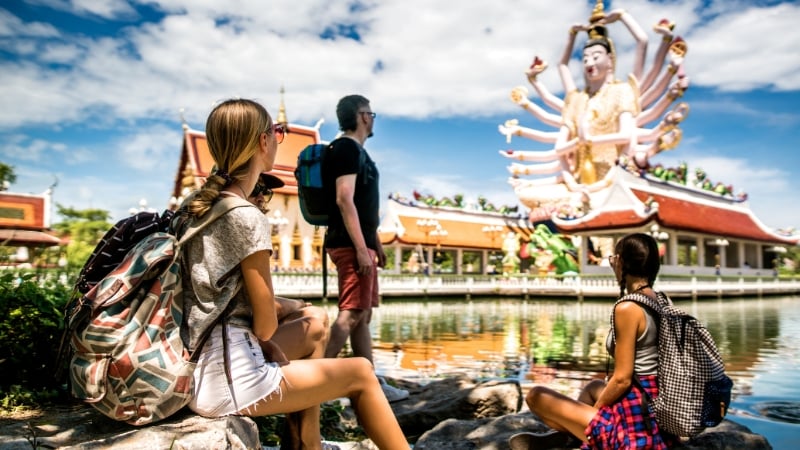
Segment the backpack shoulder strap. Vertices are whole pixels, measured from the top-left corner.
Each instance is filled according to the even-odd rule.
[[[207,213],[197,221],[192,223],[185,232],[178,242],[178,246],[182,245],[198,233],[217,219],[231,210],[240,207],[255,207],[253,204],[239,197],[229,197],[227,196],[217,201]]]
[[[627,301],[631,301],[648,308],[657,314],[661,314],[664,306],[669,305],[663,300],[667,297],[662,293],[657,291],[657,298],[653,298],[644,294],[637,292],[633,293],[629,293],[617,300],[616,304]]]
[[[366,155],[366,151],[362,145],[358,142],[352,139],[351,140],[355,142],[359,149],[359,168],[358,172],[361,173],[365,165],[367,156]],[[351,138],[338,137],[325,146],[326,148],[330,148],[334,146],[334,144],[343,139],[349,139]]]
[[[657,292],[658,300],[638,292],[629,293],[618,299],[615,303],[611,316],[611,332],[612,338],[615,342],[614,324],[616,305],[626,301],[634,302],[652,312],[657,320],[660,318],[664,311],[664,307],[668,305],[661,300],[666,297],[662,292]]]

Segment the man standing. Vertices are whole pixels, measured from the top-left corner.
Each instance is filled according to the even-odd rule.
[[[364,141],[373,135],[373,128],[376,115],[370,108],[369,100],[360,95],[349,95],[342,98],[337,105],[337,114],[342,136],[332,142],[323,160],[323,186],[336,186],[330,192],[329,204],[337,206],[330,211],[328,228],[325,237],[325,247],[338,272],[339,310],[338,316],[331,328],[330,338],[325,353],[325,357],[336,357],[349,337],[354,356],[361,356],[373,363],[371,334],[369,328],[373,308],[378,306],[378,268],[384,266],[386,259],[378,234],[380,197],[379,190],[379,174],[376,166],[363,147]],[[381,377],[382,388],[389,401],[397,401],[408,397],[408,392],[388,385]]]

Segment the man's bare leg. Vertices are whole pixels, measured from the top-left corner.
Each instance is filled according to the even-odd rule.
[[[350,334],[351,344],[354,356],[361,356],[373,363],[372,339],[369,327],[371,321],[372,309],[363,311],[363,318],[351,330]]]
[[[340,310],[336,319],[331,327],[329,341],[325,353],[325,358],[334,358],[338,356],[347,340],[351,335],[353,331],[364,318],[364,310]],[[351,345],[355,344],[351,340]]]

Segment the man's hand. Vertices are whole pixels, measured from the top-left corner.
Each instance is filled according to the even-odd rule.
[[[289,361],[285,354],[279,346],[270,340],[264,341],[258,340],[265,358],[268,361],[277,363],[281,366],[288,365]]]
[[[357,260],[358,264],[357,271],[358,275],[367,275],[371,272],[374,262],[371,257],[368,249],[364,248],[363,250],[357,250]]]
[[[289,299],[282,297],[276,297],[275,299],[279,307],[278,310],[278,317],[279,321],[282,320],[288,316],[297,312],[306,307],[311,306],[311,303],[306,302],[302,300],[296,299]]]

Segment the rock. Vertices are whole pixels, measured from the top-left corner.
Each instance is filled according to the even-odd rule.
[[[143,427],[136,427],[110,420],[87,405],[54,407],[43,415],[12,419],[0,418],[0,448],[7,450],[28,450],[32,448],[51,448],[97,450],[111,449],[136,450],[155,448],[194,449],[222,448],[233,449],[261,449],[256,423],[251,418],[234,416],[215,419],[202,418],[185,410],[162,422]],[[465,377],[440,380],[423,386],[397,380],[393,383],[410,391],[409,399],[393,403],[392,407],[405,434],[416,450],[465,450],[469,449],[508,450],[507,440],[512,434],[522,431],[542,432],[549,429],[536,416],[527,411],[520,413],[522,394],[518,382],[505,380],[476,383]],[[745,426],[726,420],[718,426],[707,430],[687,443],[684,448],[688,450],[732,450],[745,449],[768,450],[772,448],[764,437],[753,433]],[[337,443],[344,450],[374,450],[375,446],[368,440],[360,442]],[[354,420],[352,409],[348,407],[342,420]]]
[[[491,419],[473,420],[445,420],[419,438],[414,445],[414,450],[509,450],[508,439],[512,434],[522,431],[541,432],[549,429],[530,412],[524,412]],[[772,450],[771,446],[763,436],[753,433],[746,427],[725,419],[719,426],[706,430],[688,442],[682,448],[688,450]]]
[[[517,412],[520,410],[523,401],[521,388],[516,380],[501,380],[476,383],[464,376],[460,376],[432,382],[423,386],[403,384],[399,379],[395,383],[404,389],[408,389],[410,393],[409,399],[392,403],[392,408],[405,435],[412,441],[441,422],[448,419],[462,419],[469,420],[495,417]]]
[[[740,449],[761,450],[771,450],[772,447],[764,436],[754,433],[747,427],[729,420],[722,420],[724,421],[714,428],[709,428],[686,443],[683,448],[690,450],[736,450]]]
[[[543,424],[530,413],[510,414],[499,417],[476,420],[462,420],[450,419],[442,422],[419,438],[414,445],[414,450],[470,450],[477,449],[500,450],[509,448],[507,441],[510,436],[523,430],[535,432],[545,431],[549,428]]]
[[[136,427],[107,418],[90,407],[82,406],[63,410],[61,414],[42,420],[35,418],[0,427],[0,446],[5,450],[40,448],[99,450],[107,449],[138,450],[156,448],[169,448],[187,450],[216,448],[239,449],[261,449],[256,423],[249,418],[232,416],[213,419],[203,418],[185,410],[164,421],[141,427]]]

